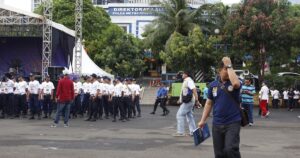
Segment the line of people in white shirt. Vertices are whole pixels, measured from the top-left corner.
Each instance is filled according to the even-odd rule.
[[[41,119],[42,109],[46,118],[52,114],[52,109],[53,104],[52,104],[54,89],[54,84],[50,81],[50,77],[48,75],[42,83],[36,80],[34,75],[30,73],[30,81],[26,82],[22,76],[9,78],[5,76],[2,79],[0,85],[0,109],[1,113],[0,118],[17,118],[21,116],[25,118],[27,117],[28,109],[30,109],[30,119],[34,119],[36,114],[39,120]]]
[[[80,78],[74,77],[74,85],[75,99],[71,108],[71,115],[75,118],[78,116],[84,117],[84,115],[88,115],[86,121],[94,121],[105,118],[107,119],[112,118],[115,123],[118,116],[120,121],[129,121],[130,118],[141,117],[140,98],[141,88],[133,78],[127,78],[123,80],[118,77],[112,82],[110,78],[106,77],[99,77],[94,74],[84,78],[84,82],[80,82]],[[14,78],[3,77],[0,83],[0,111],[1,113],[0,118],[17,118],[21,117],[25,118],[28,116],[28,112],[30,109],[29,119],[33,119],[37,116],[38,119],[44,118],[51,118],[51,114],[53,113],[55,107],[54,92],[55,88],[53,83],[50,80],[50,76],[46,76],[45,80],[41,83],[35,79],[34,75],[30,74],[29,82],[26,82],[23,77],[12,77]]]
[[[96,121],[97,119],[102,120],[103,118],[107,119],[112,118],[115,123],[118,116],[120,121],[129,121],[130,118],[141,117],[140,98],[141,89],[134,79],[128,78],[123,81],[118,76],[112,83],[110,78],[106,77],[101,78],[94,74],[89,77],[86,77],[84,82],[82,83],[76,78],[74,82],[75,95],[74,108],[70,111],[74,118],[79,114],[82,118],[86,112],[87,116],[86,121]]]

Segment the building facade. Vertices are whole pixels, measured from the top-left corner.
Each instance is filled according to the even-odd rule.
[[[92,1],[95,6],[104,8],[110,16],[113,23],[117,24],[118,25],[124,29],[127,33],[130,33],[139,38],[142,38],[142,34],[144,31],[145,26],[150,23],[156,18],[151,11],[155,10],[156,11],[163,11],[163,9],[158,6],[155,6],[151,5],[152,1],[153,0],[92,0]],[[205,0],[188,0],[188,3],[191,8],[197,8],[205,3]]]

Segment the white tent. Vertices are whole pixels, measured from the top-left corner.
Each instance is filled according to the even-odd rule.
[[[99,76],[106,76],[111,78],[115,78],[114,77],[113,75],[106,72],[96,65],[91,59],[88,55],[86,51],[82,45],[82,71],[81,69],[82,75],[88,75],[95,74]],[[73,60],[72,64],[69,69],[72,73],[73,71],[71,70],[75,70],[75,49],[74,47],[73,54]]]

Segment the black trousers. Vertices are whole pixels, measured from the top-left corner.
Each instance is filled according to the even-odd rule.
[[[240,122],[235,122],[237,123],[234,123],[226,125],[213,125],[212,131],[213,139],[213,144],[214,148],[215,158],[241,158],[241,155],[239,150],[240,138]]]
[[[79,113],[81,106],[81,98],[79,97],[81,97],[79,93],[75,98],[73,105],[71,108],[71,113],[73,116],[77,116],[78,112]]]
[[[33,118],[36,113],[39,117],[41,114],[41,109],[39,105],[38,99],[38,95],[36,94],[30,94],[29,103],[30,105],[31,115]]]
[[[157,112],[156,111],[158,104],[160,104],[160,106],[163,110],[164,114],[167,110],[168,111],[166,107],[166,104],[167,98],[157,98],[155,102],[153,112]]]
[[[98,98],[98,104],[97,111],[99,115],[99,118],[102,118],[103,116],[104,109],[103,102],[103,98],[101,97],[102,98]]]
[[[132,97],[130,96],[124,96],[123,98],[124,110],[125,116],[128,116],[126,117],[131,118],[132,116],[132,108],[133,104],[132,101]]]
[[[109,100],[108,102],[109,96],[107,95],[103,95],[102,97],[102,101],[105,115],[106,117],[109,116],[109,111],[110,113],[109,106]]]
[[[115,120],[116,118],[116,117],[120,111],[120,119],[125,119],[126,117],[125,113],[124,112],[124,108],[122,100],[122,97],[113,97],[112,101],[113,105],[113,116]]]
[[[91,112],[89,110],[90,104],[89,106],[90,102],[90,94],[89,93],[85,93],[84,95],[82,108],[80,110],[80,114],[83,115],[84,115],[84,114],[86,111]]]
[[[12,93],[8,93],[10,94],[5,94],[5,102],[4,109],[6,109],[6,114],[9,116],[13,116],[15,113],[16,105],[14,103],[14,94]]]
[[[0,94],[0,107],[1,115],[4,116],[5,114],[5,108],[4,110],[5,104],[5,94]]]
[[[272,101],[273,105],[273,108],[279,108],[279,99],[273,99],[273,103]]]
[[[100,101],[98,97],[91,97],[90,102],[89,117],[90,118],[92,118],[97,119],[99,104]]]
[[[51,95],[44,95],[43,106],[43,110],[46,117],[49,113],[49,116],[51,116],[53,108],[52,100]]]
[[[14,107],[14,114],[15,116],[19,116],[20,114],[25,115],[27,115],[27,110],[26,97],[25,93],[24,95],[15,94],[14,97],[13,101]]]

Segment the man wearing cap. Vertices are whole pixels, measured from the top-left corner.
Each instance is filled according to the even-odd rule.
[[[97,118],[98,110],[100,104],[100,100],[99,99],[100,95],[99,82],[98,82],[96,74],[92,74],[92,78],[91,83],[92,83],[91,88],[90,108],[88,109],[90,110],[88,119],[85,121],[94,121],[92,122],[96,121]],[[101,117],[103,116],[99,116],[99,118]]]
[[[81,106],[79,114],[83,117],[85,112],[88,110],[90,102],[90,98],[91,86],[91,77],[85,77],[85,81],[82,85],[82,89],[84,94],[82,108]]]
[[[123,85],[121,82],[120,76],[119,78],[118,76],[115,80],[116,83],[114,87],[113,88],[113,94],[112,92],[113,99],[112,97],[113,105],[113,122],[116,122],[116,117],[118,113],[119,111],[120,113],[120,118],[119,120],[123,122],[125,122],[126,115],[124,111],[124,106],[122,105],[124,105],[122,101]]]
[[[109,105],[109,88],[108,81],[108,77],[104,76],[103,78],[102,91],[102,101],[105,115],[106,120],[107,119],[109,119],[110,108]]]
[[[124,111],[126,118],[125,118],[128,122],[130,117],[131,119],[132,115],[132,111],[130,110],[132,110],[131,106],[132,108],[133,97],[132,92],[133,92],[131,88],[131,81],[129,78],[125,79],[125,84],[123,86],[123,97]]]
[[[18,78],[18,82],[16,82],[14,86],[15,88],[14,95],[15,93],[15,99],[14,99],[17,105],[16,108],[16,117],[18,117],[21,113],[24,119],[25,118],[27,114],[26,96],[26,92],[28,89],[28,85],[26,81],[25,82],[22,76],[21,76],[19,77]]]
[[[200,122],[198,124],[199,128],[203,128],[209,115],[212,108],[213,108],[213,124],[212,129],[213,143],[215,158],[240,158],[241,156],[239,148],[240,142],[241,115],[240,112],[240,97],[241,83],[232,66],[231,61],[229,57],[224,57],[221,62],[219,66],[219,75],[218,79],[209,84],[208,96]]]
[[[54,89],[55,89],[54,85],[50,80],[50,76],[47,75],[45,80],[42,84],[42,88],[41,93],[42,91],[43,105],[44,117],[42,118],[48,118],[48,115],[50,119],[51,117],[51,116],[53,108],[52,100],[54,99]]]
[[[56,99],[58,104],[57,107],[57,111],[54,123],[51,127],[57,127],[61,115],[64,110],[64,127],[69,127],[69,122],[68,124],[69,119],[70,109],[71,104],[74,99],[74,85],[72,80],[70,80],[69,75],[69,71],[65,69],[63,72],[64,78],[60,80],[59,80],[56,93]]]
[[[75,77],[73,78],[74,84],[74,90],[75,96],[74,105],[71,111],[72,111],[73,118],[77,118],[77,115],[81,106],[81,99],[82,87],[82,83],[81,83],[79,78]]]
[[[133,107],[137,109],[138,114],[137,117],[141,117],[141,113],[140,102],[140,95],[141,89],[140,84],[139,86],[136,82],[136,79],[133,78],[133,81],[132,86],[135,93],[133,104]]]
[[[177,134],[176,132],[173,136],[177,137],[178,136],[185,136],[185,126],[184,124],[186,119],[188,121],[189,127],[189,134],[192,135],[192,133],[196,128],[196,127],[193,115],[192,110],[196,102],[196,105],[200,106],[199,99],[198,101],[198,96],[195,84],[193,80],[191,79],[190,74],[188,71],[185,71],[182,76],[183,80],[184,80],[182,86],[180,98],[178,102],[178,103],[182,103],[181,104],[176,116],[177,120]],[[186,97],[191,96],[190,99],[184,99],[184,97],[188,98]]]
[[[31,117],[29,119],[31,120],[36,118],[34,117],[37,113],[38,116],[38,119],[41,119],[41,114],[40,109],[38,104],[40,83],[36,80],[34,75],[32,74],[30,74],[30,82],[28,84],[29,101],[29,104],[31,113]]]

